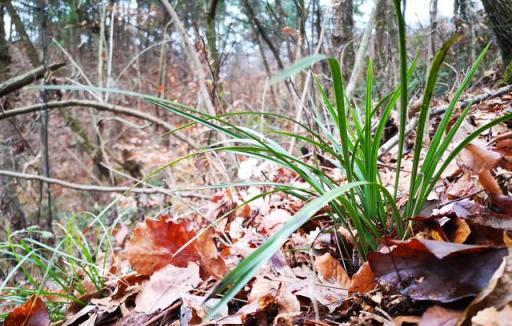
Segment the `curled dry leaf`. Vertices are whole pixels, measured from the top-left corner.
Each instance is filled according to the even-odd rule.
[[[33,297],[24,304],[15,308],[10,312],[6,318],[3,323],[4,326],[48,326],[50,323],[49,314],[47,309],[43,301],[38,297]]]
[[[414,238],[408,241],[391,241],[392,248],[383,248],[382,252],[372,252],[367,255],[369,263],[378,280],[390,283],[400,288],[402,294],[407,295],[416,300],[428,300],[444,303],[475,296],[486,287],[489,280],[500,264],[502,259],[507,253],[506,248],[496,248],[485,246],[468,245],[429,240],[420,240]]]
[[[358,293],[365,293],[370,291],[375,288],[376,284],[375,280],[375,276],[368,262],[366,262],[360,266],[359,270],[353,275],[351,280],[349,290],[349,294]]]
[[[478,176],[479,181],[482,186],[490,195],[491,203],[503,212],[510,214],[512,214],[512,210],[510,208],[512,202],[512,198],[503,194],[499,185],[492,173],[494,168],[499,167],[510,170],[512,170],[512,162],[509,157],[507,157],[497,152],[482,148],[474,144],[469,144],[461,154],[458,161],[460,165]],[[509,142],[500,145],[499,151],[502,153],[508,154]]]
[[[168,265],[152,275],[149,280],[144,283],[141,291],[137,296],[135,302],[136,306],[135,311],[149,314],[169,306],[198,285],[201,281],[199,274],[199,266],[191,262],[186,268],[182,268],[172,265]]]
[[[134,230],[132,236],[126,245],[125,252],[130,263],[136,271],[144,275],[151,275],[156,271],[169,264],[179,267],[186,267],[189,262],[197,262],[200,258],[196,251],[193,243],[186,246],[179,253],[174,254],[180,249],[188,243],[195,235],[194,231],[189,231],[185,222],[176,223],[169,221],[168,215],[161,215],[159,220],[146,219],[144,224],[139,224]]]
[[[333,257],[330,253],[325,253],[325,254],[315,259],[314,265],[319,274],[320,278],[326,282],[332,283],[337,285],[342,288],[349,289],[351,281],[349,276],[342,266],[338,260]]]

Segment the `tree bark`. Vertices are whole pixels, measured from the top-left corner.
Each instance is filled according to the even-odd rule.
[[[206,37],[211,68],[214,81],[215,82],[218,78],[220,67],[220,61],[219,54],[217,46],[217,36],[215,22],[216,13],[218,2],[218,0],[211,0],[208,10],[206,14]]]
[[[0,213],[4,218],[4,223],[9,223],[12,231],[18,230],[26,227],[26,217],[24,212],[21,207],[17,194],[17,187],[14,180],[5,176],[0,176]],[[16,169],[16,162],[13,158],[13,149],[16,144],[20,143],[19,136],[16,129],[16,120],[4,120],[0,125],[0,169]],[[4,27],[4,4],[0,1],[0,82],[8,78],[10,74],[9,69],[11,62],[11,58],[9,54],[9,48]],[[9,105],[9,99],[7,96],[0,98],[0,110],[8,109]]]
[[[484,8],[492,23],[492,27],[496,37],[498,45],[500,49],[506,73],[505,80],[508,83],[512,82],[512,7],[512,0],[482,0]]]
[[[348,75],[350,74],[350,69],[354,63],[353,34],[353,28],[354,24],[353,15],[353,0],[333,0],[332,5],[332,14],[333,30],[331,40],[335,57],[340,58],[343,48],[345,48],[343,61],[344,73]]]

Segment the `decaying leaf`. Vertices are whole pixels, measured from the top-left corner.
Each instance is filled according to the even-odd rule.
[[[333,257],[330,253],[325,253],[325,254],[315,259],[314,265],[321,279],[327,282],[335,284],[343,288],[348,289],[350,286],[351,281],[349,276],[343,268],[338,260]]]
[[[370,291],[375,288],[376,284],[375,280],[375,276],[368,262],[365,262],[359,269],[352,277],[349,289],[349,294],[358,293],[365,293]]]
[[[26,303],[13,309],[8,315],[2,324],[5,326],[46,326],[50,324],[49,314],[47,309],[43,301],[38,297],[34,297],[29,299]]]
[[[179,267],[186,267],[189,262],[197,262],[200,258],[196,251],[193,243],[186,246],[177,254],[175,253],[191,240],[196,234],[192,231],[188,230],[185,222],[176,223],[169,221],[168,215],[161,215],[159,220],[146,219],[144,224],[138,225],[134,230],[132,236],[126,245],[125,252],[130,263],[136,271],[144,275],[151,275],[156,271],[169,264]]]
[[[497,269],[507,252],[505,248],[495,248],[484,246],[468,245],[429,240],[421,240],[414,238],[408,241],[391,241],[392,248],[385,247],[379,252],[372,252],[367,255],[369,263],[378,280],[390,283],[399,287],[402,293],[416,300],[430,300],[436,302],[451,302],[464,298],[476,296],[480,291],[486,287],[493,273]]]
[[[198,285],[201,281],[199,274],[199,266],[194,263],[190,263],[187,268],[182,268],[172,265],[168,265],[153,274],[148,281],[144,283],[141,291],[137,296],[135,302],[136,305],[135,310],[139,312],[152,313],[160,309],[164,309],[180,298]]]

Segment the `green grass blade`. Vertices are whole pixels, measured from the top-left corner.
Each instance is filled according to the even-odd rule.
[[[357,187],[367,184],[366,182],[356,182],[343,185],[315,199],[308,203],[288,222],[276,233],[250,255],[246,258],[217,285],[206,300],[213,298],[215,296],[223,294],[222,298],[213,308],[208,317],[214,316],[219,309],[233,298],[258,271],[261,266],[277,251],[293,232],[305,223],[316,213],[329,202],[342,195],[351,189]]]
[[[326,56],[319,54],[314,54],[316,55],[311,55],[298,60],[293,64],[291,66],[284,69],[270,79],[270,85],[277,83],[291,77],[314,64],[319,61],[326,59]]]

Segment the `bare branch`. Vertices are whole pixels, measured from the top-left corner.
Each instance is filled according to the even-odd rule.
[[[10,79],[0,84],[0,97],[4,96],[25,86],[43,77],[47,71],[53,71],[63,67],[66,63],[55,63],[47,66],[45,71],[44,66],[38,67],[20,75]]]
[[[168,131],[172,131],[176,128],[167,122],[152,115],[139,111],[116,105],[87,100],[73,100],[57,101],[52,101],[47,103],[46,106],[48,110],[55,109],[59,109],[69,107],[84,107],[93,108],[102,111],[106,111],[129,116],[139,119],[151,122],[159,126]],[[41,103],[6,111],[0,112],[0,120],[19,115],[36,112],[42,109],[45,104]],[[193,144],[183,137],[173,134],[173,136],[186,143],[195,149],[199,148],[194,144]]]
[[[28,174],[4,170],[0,170],[0,176],[5,176],[22,179],[31,180],[35,180],[49,184],[52,184],[79,191],[112,193],[123,193],[127,192],[149,194],[161,194],[169,196],[175,196],[178,192],[160,187],[144,188],[139,188],[124,186],[110,186],[88,185],[74,183],[59,179],[46,177],[38,175]],[[180,192],[180,196],[185,197],[210,198],[201,194],[189,193],[184,193]]]

